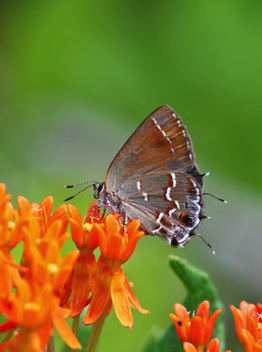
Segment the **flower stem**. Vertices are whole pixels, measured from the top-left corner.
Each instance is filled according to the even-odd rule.
[[[48,342],[46,349],[48,352],[54,352],[54,340],[53,336],[50,336]]]
[[[94,352],[96,348],[101,332],[103,327],[106,316],[107,316],[109,304],[111,302],[108,302],[103,312],[99,318],[93,325],[90,336],[86,352]]]
[[[73,322],[72,331],[77,338],[79,323],[80,315],[79,315],[73,319]],[[72,348],[71,349],[70,347],[69,352],[73,352],[76,350]]]
[[[12,337],[15,330],[16,329],[11,329],[13,330],[9,330],[6,334],[3,340],[2,339],[2,343],[9,341]]]

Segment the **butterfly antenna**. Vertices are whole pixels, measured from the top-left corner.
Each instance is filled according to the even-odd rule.
[[[95,184],[100,182],[97,181],[87,181],[79,184],[71,185],[67,185],[63,187],[65,188],[71,188],[83,185],[89,183]]]
[[[205,192],[202,194],[212,196],[214,198],[222,202],[227,203],[227,201],[217,197],[209,193],[205,193]]]
[[[194,234],[199,237],[200,237],[207,246],[210,247],[211,250],[214,255],[215,255],[215,251],[213,250],[211,245],[199,234]]]
[[[65,199],[64,202],[70,200],[76,196],[81,193],[88,188],[94,185],[95,184],[100,183],[97,181],[86,181],[88,182],[84,182],[79,184],[73,185],[68,185],[63,187],[66,188],[71,188],[79,186],[84,184],[91,183],[91,185],[89,185],[84,188],[72,196],[68,198]]]

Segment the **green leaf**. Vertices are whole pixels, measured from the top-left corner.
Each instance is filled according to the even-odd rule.
[[[148,341],[147,340],[147,345],[144,347],[143,352],[184,352],[183,348],[182,343],[179,339],[176,333],[176,329],[173,323],[167,330],[165,333],[160,336],[153,331]]]
[[[220,351],[224,351],[225,334],[224,329],[223,306],[219,298],[217,290],[207,272],[198,269],[187,263],[187,260],[174,256],[170,256],[169,264],[174,273],[175,273],[182,282],[186,289],[187,295],[183,304],[190,312],[196,311],[199,304],[205,300],[208,300],[210,304],[210,316],[216,309],[223,309],[216,321],[212,336],[219,338],[220,346]],[[169,352],[174,351],[179,352],[183,352],[182,344],[177,335],[173,322],[172,324],[162,336],[157,335],[153,333],[151,337],[143,351],[146,352]]]

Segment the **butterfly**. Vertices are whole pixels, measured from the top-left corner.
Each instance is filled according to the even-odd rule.
[[[195,156],[191,139],[181,119],[172,108],[167,105],[163,105],[152,112],[141,124],[122,147],[112,162],[108,170],[105,182],[90,181],[82,183],[92,183],[76,194],[93,185],[95,199],[99,197],[98,207],[108,208],[112,212],[117,212],[126,220],[141,219],[140,229],[151,235],[163,238],[173,247],[183,247],[193,236],[200,236],[195,232],[205,217],[203,211],[204,204],[203,197],[203,178],[208,174],[200,174],[195,161]],[[75,196],[66,199],[70,199]]]

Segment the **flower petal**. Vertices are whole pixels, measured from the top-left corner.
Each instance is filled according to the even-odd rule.
[[[39,214],[42,214],[44,223],[47,223],[51,215],[52,208],[53,202],[53,198],[52,196],[48,196],[40,203],[39,210],[41,210],[43,211]]]
[[[175,313],[179,319],[183,321],[185,320],[189,320],[189,317],[187,309],[182,305],[178,303],[175,303],[174,305],[174,309]]]
[[[63,204],[59,206],[54,212],[51,217],[52,221],[54,221],[58,219],[62,219],[65,218],[67,212],[67,208],[66,204]]]
[[[20,215],[24,214],[28,211],[30,210],[30,205],[28,201],[25,197],[21,196],[18,196],[17,199],[18,206],[19,212]]]
[[[73,349],[81,349],[81,346],[77,339],[69,327],[64,318],[63,312],[63,308],[57,307],[52,314],[53,322],[56,328],[60,335],[67,344],[69,346]]]
[[[97,231],[94,228],[94,226],[92,226],[89,237],[87,244],[87,245],[90,249],[91,250],[93,251],[95,249],[99,246],[99,239]]]
[[[140,237],[142,237],[144,234],[143,230],[132,237],[127,243],[126,248],[123,255],[123,262],[126,262],[133,253],[137,244],[138,241]]]
[[[100,250],[102,255],[105,256],[107,255],[108,247],[107,242],[107,238],[106,234],[103,230],[98,224],[94,224],[93,228],[95,232],[96,230],[99,240],[99,244]]]
[[[89,307],[85,317],[83,321],[83,324],[88,325],[93,324],[100,316],[103,312],[110,298],[110,289],[113,276],[113,272],[106,266],[105,266],[102,271],[99,279],[94,293]]]
[[[105,231],[107,235],[107,237],[110,237],[113,233],[117,232],[117,222],[115,218],[112,214],[109,214],[105,219],[106,231]]]
[[[74,219],[77,223],[81,223],[81,216],[77,208],[74,206],[70,204],[67,204],[67,208],[69,213],[70,218]]]
[[[121,267],[119,271],[115,271],[114,274],[112,281],[111,288],[111,295],[114,308],[117,316],[121,324],[126,327],[131,329],[133,326],[133,320],[129,303],[124,283],[125,281],[125,276],[124,272],[122,268]]]
[[[197,352],[197,350],[194,345],[188,342],[184,342],[183,345],[184,351],[187,352]]]
[[[253,352],[253,346],[255,343],[253,336],[249,333],[250,332],[244,329],[242,329],[243,342],[243,346],[245,346],[245,352]]]
[[[202,319],[206,319],[207,320],[209,316],[209,302],[206,300],[199,304],[199,305],[197,309],[197,311],[196,315],[202,318]]]
[[[189,338],[187,334],[187,328],[185,322],[186,321],[183,321],[175,315],[173,314],[169,314],[169,316],[173,321],[175,325],[176,331],[179,338],[182,342],[188,342],[189,340]]]
[[[247,318],[253,319],[257,319],[258,315],[257,313],[257,309],[255,305],[253,304],[249,304],[247,312]]]
[[[63,294],[61,294],[61,306],[63,306],[67,303],[72,291],[73,281],[73,274],[72,272],[65,286],[65,288]]]
[[[249,303],[245,301],[241,301],[240,304],[240,308],[241,312],[245,315],[243,316],[247,316],[248,306],[249,308]]]
[[[253,352],[261,352],[262,350],[262,345],[258,343],[257,343],[253,345]]]
[[[76,262],[74,268],[73,285],[72,289],[71,306],[71,312],[70,316],[75,317],[79,315],[85,307],[91,288],[90,262],[95,261],[95,257],[93,254],[89,257],[80,256]]]
[[[247,328],[246,327],[246,320],[244,315],[243,312],[231,305],[230,308],[233,314],[235,322],[235,328],[239,341],[242,345],[246,345],[245,344],[243,337],[243,329]]]
[[[208,319],[206,323],[205,330],[204,341],[204,345],[206,345],[211,338],[212,333],[214,328],[215,321],[217,317],[221,312],[221,309],[217,309],[219,310],[214,311],[210,317]]]
[[[4,331],[15,329],[18,325],[18,324],[12,321],[9,320],[0,325],[0,332],[6,332]]]
[[[190,337],[190,342],[197,348],[202,345],[205,346],[204,342],[203,344],[205,331],[204,327],[205,327],[204,321],[201,317],[197,316],[195,316],[191,318]]]
[[[128,297],[129,301],[133,307],[143,314],[147,314],[151,313],[149,311],[142,308],[139,301],[138,300],[133,291],[126,277],[125,278],[125,287],[128,294]]]
[[[259,303],[257,303],[256,306],[259,318],[259,323],[262,323],[262,305]]]
[[[127,225],[127,231],[129,240],[131,240],[137,233],[139,229],[141,221],[137,219],[138,220],[135,220],[131,222]]]
[[[59,291],[59,289],[64,287],[68,280],[71,274],[76,261],[79,256],[79,251],[74,251],[70,252],[61,260],[60,265],[58,268],[57,272],[54,273],[53,280],[53,287],[55,291]]]
[[[215,339],[212,339],[209,343],[207,347],[206,352],[219,352],[219,339],[217,338],[213,338]]]
[[[107,241],[108,243],[108,251],[107,256],[114,262],[115,262],[119,261],[122,257],[124,246],[123,239],[121,235],[117,233],[112,233],[110,237],[109,237]]]
[[[83,231],[84,231],[82,226],[75,220],[74,219],[70,219],[69,221],[71,225],[71,235],[72,239],[76,245],[79,250],[83,245],[84,243],[83,235]]]
[[[248,330],[251,334],[256,342],[259,340],[259,331],[257,319],[251,319],[247,318],[246,321],[246,330]]]

